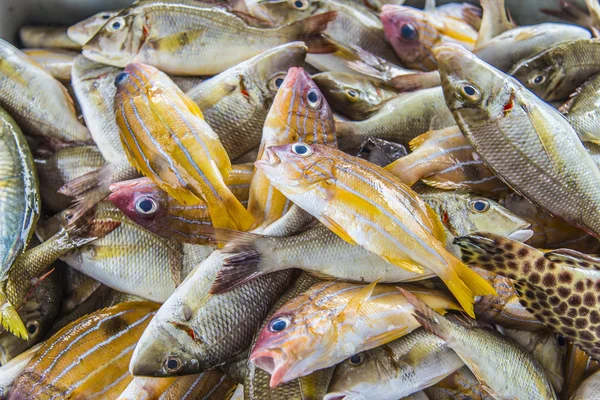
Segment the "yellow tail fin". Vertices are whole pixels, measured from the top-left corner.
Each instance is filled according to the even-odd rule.
[[[16,336],[27,341],[28,337],[28,333],[17,311],[11,303],[8,300],[5,296],[4,293],[0,292],[0,324],[7,330]]]
[[[253,217],[247,209],[237,200],[233,194],[228,195],[220,205],[208,203],[212,222],[215,228],[222,228],[240,231],[248,231],[253,225],[255,221]]]

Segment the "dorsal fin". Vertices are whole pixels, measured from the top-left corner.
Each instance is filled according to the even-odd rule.
[[[557,249],[545,253],[544,256],[547,259],[552,262],[572,264],[577,267],[583,268],[587,268],[596,270],[600,270],[600,259],[587,254],[582,253],[575,250],[569,249]]]

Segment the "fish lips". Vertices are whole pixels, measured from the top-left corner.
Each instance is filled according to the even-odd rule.
[[[261,160],[255,161],[255,166],[264,172],[268,175],[270,175],[277,170],[281,163],[281,159],[272,147],[268,147],[265,151]]]
[[[291,374],[292,364],[288,362],[287,354],[283,350],[277,349],[273,349],[257,350],[255,349],[250,356],[249,359],[254,365],[262,369],[271,375],[270,384],[269,384],[271,388],[275,388],[280,384],[295,378],[297,376],[290,376]]]

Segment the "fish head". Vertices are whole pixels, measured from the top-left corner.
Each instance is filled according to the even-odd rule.
[[[399,58],[405,67],[427,71],[435,70],[437,67],[437,63],[433,55],[432,50],[435,45],[439,44],[442,38],[431,17],[426,13],[422,11],[411,7],[387,4],[382,7],[380,18],[383,24],[386,37],[394,49]]]
[[[434,49],[434,53],[438,62],[442,86],[447,106],[452,111],[456,118],[457,113],[477,116],[481,119],[497,119],[505,115],[514,107],[515,98],[511,78],[483,61],[460,45],[454,44],[445,44]]]
[[[143,43],[144,37],[147,33],[147,29],[144,25],[143,18],[136,18],[134,14],[125,10],[109,19],[83,47],[82,53],[86,57],[95,61],[119,67],[125,67],[135,56]]]
[[[385,390],[389,389],[383,383],[386,378],[395,376],[396,369],[392,362],[393,358],[393,351],[388,349],[388,345],[384,345],[379,348],[355,354],[336,366],[326,395],[323,400],[345,400],[367,398],[376,398],[385,397]]]
[[[250,14],[254,17],[267,21],[277,26],[288,24],[307,18],[317,11],[324,3],[320,0],[257,0],[251,1],[245,0]]]
[[[328,182],[334,178],[333,172],[334,160],[324,151],[323,146],[317,145],[310,145],[300,142],[287,145],[269,147],[265,151],[265,155],[262,159],[255,162],[255,166],[264,172],[270,181],[279,187],[285,187],[287,191],[295,193],[302,193],[307,191],[318,185],[328,185]]]
[[[168,195],[148,178],[140,178],[111,185],[110,189],[112,192],[108,199],[128,217],[138,224],[152,232],[158,232],[164,224],[168,214]]]
[[[117,14],[117,12],[104,11],[96,14],[68,28],[67,33],[70,39],[83,46],[103,27],[106,22]]]
[[[55,215],[51,217],[37,223],[35,231],[37,237],[43,242],[47,240],[69,224],[75,214],[74,209],[66,209]]]
[[[565,59],[565,54],[562,47],[558,47],[544,52],[529,59],[523,60],[515,65],[509,74],[519,81],[531,91],[541,98],[547,101],[551,101],[563,99],[569,96],[571,91],[567,87],[567,93],[561,87],[567,73]]]

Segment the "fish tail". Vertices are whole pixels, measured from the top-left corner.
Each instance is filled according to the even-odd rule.
[[[222,228],[240,231],[246,231],[250,229],[256,221],[250,213],[228,189],[223,193],[223,197],[222,201],[214,200],[207,203],[214,228]]]
[[[448,339],[450,335],[448,328],[453,324],[443,316],[431,308],[422,301],[418,299],[415,295],[404,289],[400,288],[399,289],[406,298],[410,304],[414,307],[413,315],[425,330],[439,337],[444,340]]]
[[[428,88],[436,87],[441,85],[441,79],[438,71],[432,71],[428,72],[421,72],[396,76],[391,79],[391,84],[400,92],[410,92]]]
[[[300,40],[305,42],[309,53],[328,53],[335,52],[338,48],[334,43],[322,35],[329,23],[335,19],[337,15],[336,11],[331,11],[312,16],[302,20],[297,21],[281,28],[288,32],[290,36],[290,40]]]
[[[28,334],[24,324],[19,315],[16,309],[10,302],[6,297],[3,291],[4,290],[0,290],[0,323],[5,329],[21,339],[28,340]]]
[[[425,164],[417,162],[421,159],[420,154],[412,153],[402,157],[383,168],[392,174],[408,186],[412,186],[420,179],[424,176],[424,172],[422,167]]]

